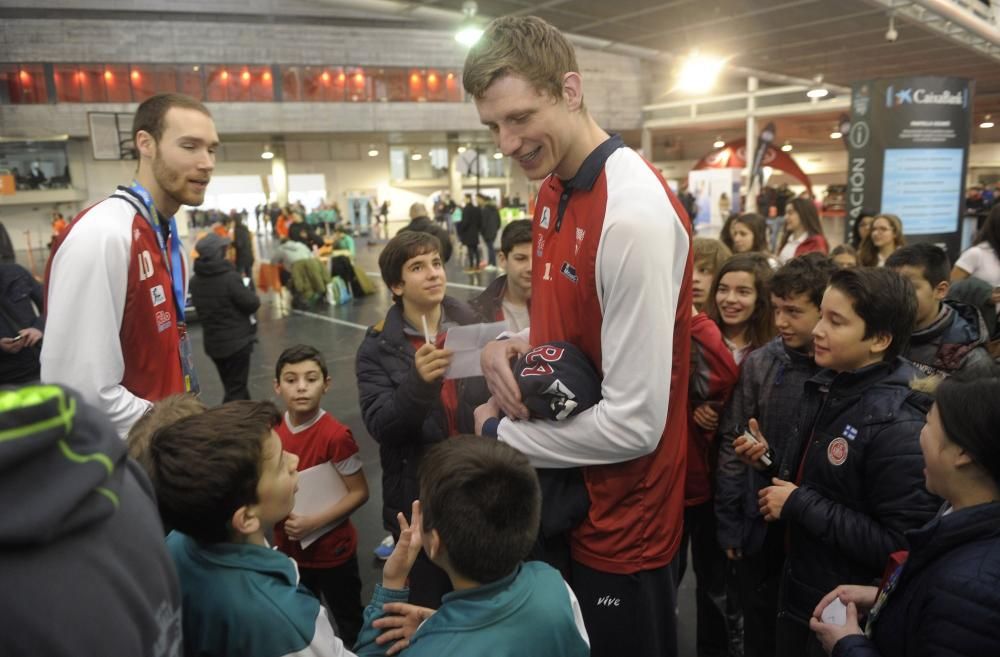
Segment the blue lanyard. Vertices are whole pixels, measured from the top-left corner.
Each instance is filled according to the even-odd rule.
[[[170,244],[169,255],[167,249],[160,218],[149,192],[137,181],[132,181],[131,189],[142,199],[152,218],[147,218],[156,235],[163,259],[166,264],[171,279],[178,322],[183,323],[185,319],[184,270],[182,256],[183,247],[179,238],[175,219],[172,215],[168,220]]]

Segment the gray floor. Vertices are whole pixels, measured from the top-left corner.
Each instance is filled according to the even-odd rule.
[[[359,446],[371,492],[370,500],[351,517],[359,533],[358,553],[364,587],[363,599],[367,601],[380,574],[381,563],[371,553],[386,534],[381,525],[381,472],[377,446],[366,431],[360,414],[354,367],[355,353],[362,340],[365,328],[381,320],[391,303],[390,295],[376,273],[372,278],[377,287],[377,293],[346,305],[310,313],[297,312],[279,319],[274,295],[262,294],[262,307],[259,313],[259,342],[253,353],[249,386],[253,398],[279,401],[274,392],[274,363],[283,348],[300,343],[312,345],[324,353],[333,383],[324,400],[324,408],[351,429]],[[493,279],[495,273],[464,274],[461,267],[461,253],[458,249],[448,265],[449,294],[460,299],[472,298]],[[203,399],[208,404],[218,404],[222,398],[222,387],[213,364],[204,354],[201,345],[201,328],[195,321],[191,328]],[[679,593],[680,656],[694,657],[694,591],[692,575],[687,575]],[[367,246],[364,238],[358,238],[357,262],[368,272],[377,272],[377,258],[380,246]],[[267,253],[269,244],[264,240],[258,252]]]

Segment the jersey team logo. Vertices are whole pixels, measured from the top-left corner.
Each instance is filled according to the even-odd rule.
[[[547,207],[543,207],[540,222],[540,227],[543,229],[548,229],[550,225],[551,213],[550,208],[546,206]]]
[[[166,302],[166,297],[164,289],[162,285],[158,285],[153,287],[150,291],[151,295],[152,303],[154,307],[162,304]]]
[[[829,444],[827,451],[827,457],[829,462],[835,466],[840,466],[847,460],[849,448],[847,440],[842,437],[838,437]]]
[[[172,317],[170,312],[165,310],[161,310],[155,312],[155,318],[158,332],[162,332],[172,326]]]

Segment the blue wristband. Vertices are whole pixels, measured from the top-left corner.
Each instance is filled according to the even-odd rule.
[[[501,419],[497,417],[491,417],[484,421],[481,432],[483,436],[496,438],[498,435],[498,427]]]

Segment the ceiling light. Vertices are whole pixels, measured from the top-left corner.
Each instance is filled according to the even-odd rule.
[[[266,160],[270,160],[274,158],[274,153],[272,150],[270,145],[265,145],[263,152],[261,154],[261,158]]]
[[[420,161],[423,157],[421,153],[415,153],[411,155],[411,159],[414,161]]]
[[[467,148],[464,146],[459,146],[457,149],[457,153],[460,154],[466,152]]]
[[[979,125],[980,128],[990,128],[994,127],[994,123],[991,118],[991,115],[987,114],[984,119]]]
[[[793,150],[793,145],[789,142],[786,141],[781,147],[781,151],[785,152],[789,152]]]
[[[818,99],[826,97],[829,95],[829,91],[823,84],[823,75],[817,75],[814,79],[814,84],[810,87],[806,93],[807,97],[814,99]]]
[[[720,137],[716,137],[716,139],[713,143],[713,147],[717,149],[721,148],[725,146],[725,141],[719,136]]]
[[[379,149],[373,147],[369,149],[367,153],[369,157],[377,157],[379,154]]]
[[[462,6],[462,10],[464,17],[463,21],[458,31],[455,35],[455,40],[461,44],[471,48],[479,39],[483,33],[483,29],[476,24],[474,18],[478,10],[477,3],[473,0],[466,0]]]
[[[843,135],[839,130],[835,130],[829,134],[830,138],[831,139],[840,139],[844,136]]]
[[[503,158],[503,153],[498,151],[493,154],[493,158],[499,160]]]
[[[725,63],[722,59],[701,55],[695,52],[685,58],[678,76],[677,85],[680,90],[690,93],[706,93],[714,86],[717,78]]]

